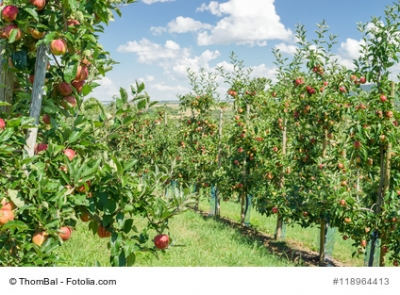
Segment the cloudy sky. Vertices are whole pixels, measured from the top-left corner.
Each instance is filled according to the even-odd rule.
[[[153,100],[177,100],[177,95],[191,92],[187,77],[187,68],[196,71],[203,68],[211,72],[217,66],[224,65],[228,66],[230,53],[234,52],[245,65],[252,68],[254,75],[270,78],[274,77],[274,69],[272,49],[277,47],[286,54],[291,55],[296,45],[294,38],[297,23],[304,25],[308,33],[308,39],[315,37],[316,24],[324,20],[329,26],[329,33],[339,35],[335,53],[343,64],[351,66],[353,58],[357,58],[361,36],[357,29],[357,22],[367,23],[374,16],[381,16],[386,6],[392,4],[395,0],[222,0],[216,1],[194,0],[138,0],[138,2],[122,8],[122,18],[117,17],[106,29],[100,37],[100,42],[104,47],[119,64],[100,81],[101,86],[91,95],[103,101],[109,101],[118,93],[120,86],[128,89],[136,80],[145,82],[146,90]]]

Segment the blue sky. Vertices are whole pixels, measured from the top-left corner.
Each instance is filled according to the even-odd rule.
[[[109,101],[118,93],[120,86],[128,89],[136,80],[144,82],[152,100],[177,100],[177,95],[191,92],[186,71],[188,67],[195,71],[204,68],[208,71],[213,71],[216,66],[225,66],[229,71],[229,55],[233,51],[246,66],[253,68],[254,75],[273,79],[275,70],[272,49],[279,48],[288,55],[292,54],[295,44],[294,36],[297,23],[303,24],[308,33],[309,40],[315,36],[316,24],[324,20],[329,26],[329,33],[339,35],[334,53],[342,64],[351,67],[353,58],[357,58],[361,37],[357,29],[357,22],[368,22],[372,16],[382,16],[386,6],[392,4],[395,0],[225,0],[215,1],[193,0],[138,0],[138,2],[122,8],[122,18],[118,17],[105,29],[105,33],[100,35],[100,42],[110,54],[112,58],[120,63],[99,82],[101,86],[91,95],[102,101]],[[220,81],[222,92],[228,87]]]

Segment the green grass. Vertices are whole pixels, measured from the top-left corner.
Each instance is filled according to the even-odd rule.
[[[170,247],[165,251],[159,251],[159,259],[148,253],[138,253],[135,266],[268,266],[293,266],[304,265],[301,260],[295,263],[287,260],[278,255],[273,255],[259,238],[243,235],[238,228],[212,218],[206,218],[193,211],[188,211],[180,215],[173,217],[170,221],[170,230],[173,241]],[[101,266],[109,266],[109,250],[107,246],[108,239],[102,239],[90,232],[86,223],[79,222],[70,239],[57,251],[67,262],[61,266],[92,266],[98,261]],[[285,239],[280,245],[318,251],[319,228],[302,228],[296,224],[286,225]],[[346,265],[357,266],[363,266],[363,257],[352,257],[353,248],[351,240],[344,241],[336,231],[333,254],[333,258]],[[276,220],[274,216],[267,218],[251,208],[250,227],[271,237],[275,233]],[[238,203],[229,201],[221,203],[221,216],[239,223],[240,208]],[[203,199],[200,204],[200,210],[208,212],[210,207],[208,201]],[[138,218],[135,223],[139,228],[144,222]]]
[[[159,259],[148,253],[138,253],[135,266],[230,266],[295,266],[295,264],[272,254],[264,247],[260,241],[241,235],[236,229],[210,218],[205,218],[192,211],[188,211],[171,219],[170,224],[171,235],[173,242],[167,251],[159,251]],[[93,265],[97,261],[103,266],[109,266],[108,258],[107,239],[101,239],[89,232],[86,224],[80,222],[69,241],[60,248],[59,253],[67,262],[61,266],[82,266]]]
[[[286,225],[285,240],[294,243],[303,248],[307,248],[313,251],[319,252],[319,227],[307,228],[301,228],[299,225],[293,224]],[[340,234],[336,231],[334,235],[334,245],[332,257],[337,260],[346,265],[357,266],[363,266],[364,261],[364,257],[352,257],[352,253],[356,250],[352,245],[353,241],[351,239],[343,240]],[[266,216],[259,213],[253,208],[251,208],[250,217],[250,226],[259,231],[266,233],[272,237],[275,233],[276,221],[276,217],[274,216],[267,218]],[[238,203],[230,201],[221,203],[221,216],[226,217],[236,222],[240,222],[240,207]],[[202,200],[200,204],[200,210],[208,212],[210,208],[208,200]]]

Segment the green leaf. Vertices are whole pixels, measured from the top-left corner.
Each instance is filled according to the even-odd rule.
[[[90,175],[94,174],[98,169],[99,166],[102,160],[100,159],[98,159],[93,165],[93,166],[88,169],[86,169],[82,172],[81,176],[82,178],[87,176]]]
[[[19,197],[19,192],[17,190],[9,189],[8,190],[8,195],[11,201],[19,208],[25,205],[25,203],[24,199],[20,196]]]
[[[74,11],[77,9],[77,5],[76,0],[68,0],[68,4],[69,4],[71,10]]]
[[[130,253],[126,259],[126,265],[128,266],[132,266],[134,265],[136,260],[136,256],[134,252]]]
[[[17,231],[24,231],[29,229],[29,226],[24,223],[24,222],[17,220],[13,220],[6,223],[6,224],[2,226],[2,231],[6,230],[17,229],[19,230]]]
[[[9,128],[7,128],[1,132],[0,135],[0,142],[5,142],[9,140],[12,137],[13,133],[13,129]]]
[[[37,12],[36,9],[28,8],[30,7],[25,7],[24,10],[29,14],[38,22],[39,22],[39,17]]]
[[[143,100],[139,101],[137,106],[139,110],[145,109],[147,105],[147,101],[146,100]]]
[[[77,63],[69,63],[65,68],[63,73],[64,75],[64,80],[68,82],[72,81],[75,77],[77,72],[77,69],[79,64]]]
[[[128,100],[128,96],[127,91],[123,88],[121,86],[120,91],[120,97],[123,104],[126,104]]]
[[[128,234],[132,229],[133,223],[134,222],[133,219],[128,219],[126,220],[125,220],[123,228],[123,231]]]
[[[87,96],[88,94],[92,92],[93,88],[93,86],[87,83],[82,87],[82,94],[83,96]]]
[[[137,92],[138,94],[142,92],[145,88],[145,84],[143,82],[139,84],[136,82],[137,88]]]
[[[10,37],[9,35],[8,41],[9,43],[13,43],[14,42],[16,38],[18,33],[18,29],[12,29],[11,32]]]
[[[85,129],[83,129],[79,131],[73,131],[69,137],[68,142],[69,143],[73,143],[77,141],[77,140],[81,138],[82,135],[85,131]]]

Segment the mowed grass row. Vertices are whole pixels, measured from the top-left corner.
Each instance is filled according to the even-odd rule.
[[[212,218],[205,218],[193,211],[188,211],[174,217],[170,221],[170,229],[173,242],[165,252],[159,251],[159,259],[149,253],[138,253],[135,266],[202,266],[206,267],[221,266],[263,266],[267,267],[278,266],[295,266],[295,264],[272,254],[263,246],[261,242],[242,235],[235,229]],[[65,263],[58,266],[91,266],[98,262],[103,266],[109,266],[109,250],[107,246],[107,239],[102,239],[91,233],[85,223],[79,222],[70,239],[59,249],[59,254],[65,259]]]
[[[303,248],[318,252],[319,250],[319,228],[316,226],[312,228],[303,228],[296,224],[286,224],[285,241],[294,243]],[[334,245],[332,255],[334,259],[339,261],[346,265],[357,266],[364,266],[364,256],[362,255],[352,257],[352,253],[357,250],[352,244],[354,241],[349,238],[348,240],[343,240],[341,234],[337,231],[335,231],[334,238]],[[251,227],[272,237],[274,236],[277,221],[276,216],[267,217],[257,212],[256,208],[251,208],[250,215],[250,225]],[[220,203],[220,210],[221,217],[225,217],[238,223],[240,222],[240,206],[238,202],[230,201]],[[210,204],[208,198],[203,198],[200,204],[200,210],[208,212],[210,211]]]

